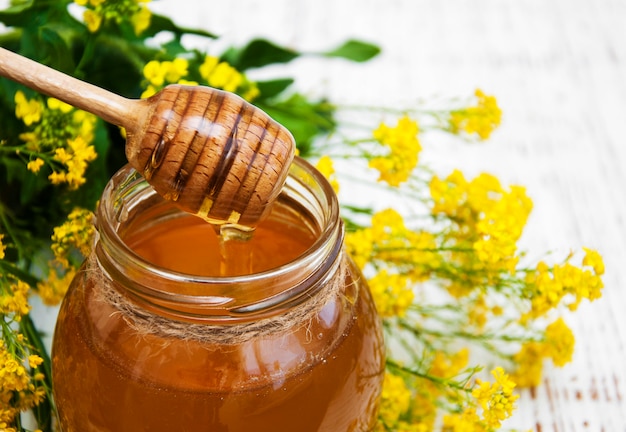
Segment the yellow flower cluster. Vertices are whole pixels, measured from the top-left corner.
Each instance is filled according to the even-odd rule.
[[[451,251],[450,258],[462,267],[465,273],[468,269],[475,273],[482,270],[484,277],[490,278],[502,271],[514,274],[518,261],[517,244],[532,208],[532,202],[527,196],[523,187],[513,186],[506,190],[495,176],[483,173],[468,182],[460,171],[456,170],[444,179],[434,176],[430,183],[430,194],[433,202],[432,213],[435,217],[447,219],[453,226],[446,234],[445,243]],[[455,287],[456,293],[464,293],[463,287]],[[467,281],[469,286],[475,281]]]
[[[401,416],[409,410],[412,395],[403,378],[389,372],[385,372],[381,396],[379,412],[379,420],[385,425],[394,425],[398,423]]]
[[[38,173],[46,161],[53,171],[48,177],[52,184],[67,184],[71,190],[75,190],[86,182],[85,175],[89,163],[96,159],[97,155],[93,146],[94,132],[97,119],[94,115],[75,109],[71,106],[54,98],[48,98],[45,104],[37,99],[27,99],[22,91],[17,91],[15,95],[16,109],[16,116],[24,121],[25,125],[31,127],[30,131],[21,134],[20,138],[26,143],[27,150],[33,154],[39,154],[27,163],[27,168],[34,173]]]
[[[199,67],[197,73],[198,80],[191,80],[185,79],[190,76],[189,61],[183,58],[177,58],[171,61],[150,61],[144,66],[143,73],[147,83],[146,88],[141,97],[146,98],[155,94],[165,86],[169,84],[198,85],[199,81],[211,87],[231,92],[239,92],[245,100],[253,100],[259,93],[257,86],[251,82],[241,73],[225,62],[220,62],[218,58],[213,56],[206,56],[203,63]]]
[[[36,355],[30,355],[27,360],[29,366],[24,365],[18,357],[8,349],[3,339],[0,343],[0,430],[5,431],[16,430],[11,428],[20,412],[29,410],[41,403],[46,398],[46,390],[43,384],[44,375],[35,369],[43,362],[42,358]]]
[[[56,306],[62,301],[70,285],[76,274],[76,269],[72,267],[66,269],[58,268],[51,264],[48,273],[47,278],[37,284],[37,291],[44,304],[50,306]]]
[[[550,358],[555,366],[561,367],[571,361],[573,355],[575,343],[575,338],[573,333],[561,317],[546,327],[543,340],[539,341],[531,341],[523,344],[519,352],[515,354],[513,359],[517,367],[511,378],[521,387],[530,387],[539,385],[541,381],[544,359]]]
[[[368,279],[368,284],[376,305],[378,313],[381,318],[388,318],[396,316],[403,317],[415,298],[408,279],[405,275],[399,274],[389,273],[387,269],[382,269],[374,276]]]
[[[226,62],[220,61],[216,56],[206,56],[203,63],[199,68],[199,72],[201,77],[209,86],[225,90],[231,92],[238,92],[245,100],[252,101],[259,95],[259,90],[255,83],[249,81],[245,75],[237,70]]]
[[[438,412],[442,405],[448,403],[455,407],[461,405],[466,401],[471,390],[468,383],[456,381],[457,377],[465,374],[469,358],[469,350],[463,349],[457,352],[450,352],[438,350],[429,353],[420,360],[425,371],[417,377],[407,369],[403,371],[401,376],[386,371],[381,398],[381,407],[377,431],[434,431],[438,419]],[[480,425],[485,423],[477,415],[476,424]]]
[[[528,274],[525,280],[531,301],[531,309],[527,317],[534,318],[545,315],[549,311],[564,302],[571,310],[575,310],[583,299],[594,300],[600,298],[603,286],[601,277],[604,272],[604,265],[601,255],[596,251],[585,248],[586,254],[582,261],[582,267],[575,266],[568,262],[560,265],[556,265],[551,268],[543,261],[538,264],[535,271]]]
[[[418,156],[421,150],[421,146],[418,137],[419,130],[417,122],[411,119],[407,116],[404,116],[398,120],[396,127],[391,127],[383,123],[373,132],[374,137],[377,142],[388,149],[388,154],[381,156],[375,156],[370,159],[369,164],[370,168],[376,169],[379,173],[378,181],[383,181],[392,186],[398,186],[407,180],[417,165],[418,161]]]
[[[66,222],[59,226],[54,228],[52,239],[53,243],[51,247],[56,260],[68,267],[68,255],[73,249],[77,249],[84,257],[90,255],[95,229],[93,225],[93,213],[87,210],[79,208],[75,208],[68,216]]]
[[[230,92],[236,91],[243,82],[243,75],[226,62],[220,62],[219,58],[214,56],[206,56],[204,62],[199,68],[200,74],[210,87],[220,88]]]
[[[475,407],[468,407],[460,413],[448,414],[443,417],[442,432],[488,432],[488,430],[484,423],[478,414]]]
[[[370,227],[364,228],[348,233],[346,237],[347,250],[359,267],[369,273],[375,270],[375,275],[367,279],[379,312],[382,316],[403,316],[413,300],[412,284],[426,279],[439,264],[436,241],[434,235],[426,231],[414,231],[407,227],[401,214],[393,209],[387,209],[373,214]]]
[[[450,112],[449,125],[450,130],[454,133],[464,132],[469,135],[476,134],[480,139],[484,140],[488,139],[493,131],[500,125],[501,121],[502,112],[498,105],[495,97],[486,95],[481,89],[476,89],[475,94],[478,103],[474,106]]]
[[[0,275],[0,276],[4,276],[0,282],[0,313],[5,316],[13,316],[15,321],[20,321],[22,316],[27,314],[30,310],[30,305],[28,302],[29,288],[30,288],[28,284],[18,279],[15,279],[8,275]]]
[[[150,25],[152,13],[146,5],[151,0],[74,0],[75,3],[86,8],[83,13],[83,18],[87,27],[90,32],[97,32],[101,27],[103,22],[112,20],[119,24],[126,21],[130,22],[137,36],[147,29]]]
[[[4,234],[0,234],[0,259],[4,259],[5,255],[6,246],[7,245],[3,244]]]
[[[43,105],[37,100],[28,100],[22,91],[17,91],[15,94],[14,99],[16,106],[16,117],[24,122],[28,126],[38,122],[41,120],[43,109]]]
[[[498,367],[491,372],[495,379],[494,384],[483,380],[477,379],[477,386],[472,392],[472,396],[476,399],[482,410],[482,419],[488,428],[495,429],[501,427],[501,422],[510,417],[515,409],[515,402],[520,396],[512,393],[516,385],[504,371],[502,368]]]
[[[91,253],[95,231],[93,224],[93,214],[88,210],[76,208],[68,215],[67,220],[61,225],[54,228],[51,248],[56,259],[50,263],[47,279],[37,284],[38,293],[46,305],[56,305],[62,300],[70,284],[76,273],[76,266],[70,264],[70,259],[72,252],[76,251],[80,254],[79,262]]]
[[[97,154],[93,146],[88,144],[83,137],[79,136],[74,139],[67,141],[67,147],[60,147],[56,149],[53,159],[66,166],[66,170],[62,171],[54,171],[48,176],[51,183],[55,185],[67,183],[71,189],[76,189],[86,182],[85,175],[89,162],[91,162],[97,158]]]
[[[143,74],[148,83],[146,90],[142,93],[141,97],[146,98],[155,94],[163,87],[168,84],[198,85],[196,81],[190,81],[182,79],[188,75],[189,61],[183,58],[177,58],[172,61],[164,61],[160,62],[155,60],[149,61],[144,67]]]

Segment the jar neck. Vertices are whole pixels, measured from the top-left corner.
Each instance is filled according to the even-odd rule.
[[[127,165],[114,175],[104,190],[97,212],[97,227],[99,236],[94,253],[94,259],[105,280],[120,294],[147,311],[171,318],[220,324],[248,322],[270,317],[296,307],[314,296],[337,277],[342,259],[343,227],[340,219],[336,196],[325,178],[303,159],[295,158],[285,185],[274,206],[273,212],[295,215],[315,237],[313,244],[304,252],[290,262],[262,272],[230,277],[209,277],[173,271],[151,262],[136,254],[125,240],[127,234],[145,224],[176,217],[187,216],[155,192],[142,176]]]

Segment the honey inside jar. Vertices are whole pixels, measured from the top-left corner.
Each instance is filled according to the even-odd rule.
[[[368,431],[374,426],[384,360],[382,335],[371,297],[352,265],[348,263],[348,272],[341,277],[339,295],[328,297],[314,317],[298,324],[261,333],[255,337],[225,341],[163,331],[148,331],[133,324],[133,317],[102,297],[102,279],[87,271],[75,280],[59,316],[53,351],[53,369],[56,377],[55,395],[64,432],[82,431],[123,431],[300,432]],[[139,219],[122,236],[129,247],[146,261],[170,271],[199,276],[224,276],[224,272],[258,274],[293,262],[312,246],[316,236],[307,223],[279,206],[258,226],[252,239],[237,246],[235,252],[222,256],[218,236],[213,228],[200,219],[183,214],[148,224]],[[242,249],[248,255],[248,268],[241,270]],[[275,288],[269,283],[265,288],[269,297],[275,294]],[[246,298],[247,292],[234,292],[239,301]]]

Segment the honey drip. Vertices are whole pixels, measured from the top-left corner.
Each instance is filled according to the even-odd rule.
[[[253,250],[250,246],[249,242],[254,236],[254,229],[230,224],[223,224],[221,225],[214,225],[218,235],[219,248],[220,252],[220,276],[229,277],[227,276],[247,275],[253,272],[252,263],[254,259]]]

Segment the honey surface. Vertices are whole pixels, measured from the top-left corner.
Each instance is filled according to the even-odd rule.
[[[222,242],[212,225],[196,217],[187,216],[160,224],[139,236],[135,235],[129,236],[126,241],[136,253],[153,263],[174,271],[203,276],[225,276],[257,273],[281,266],[300,256],[314,241],[314,235],[295,223],[285,224],[270,218],[262,223],[248,240],[233,239]]]

